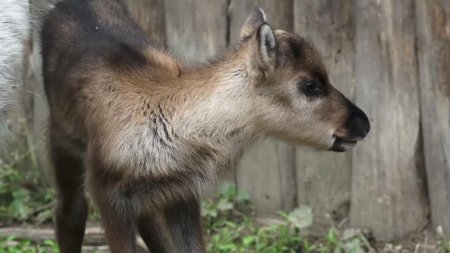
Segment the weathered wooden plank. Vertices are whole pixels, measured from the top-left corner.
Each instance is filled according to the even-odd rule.
[[[297,33],[311,40],[322,53],[326,65],[329,71],[330,80],[334,86],[350,99],[353,99],[354,87],[354,31],[353,2],[344,0],[333,0],[315,1],[301,0],[294,3],[294,28]],[[298,204],[309,206],[314,210],[317,225],[331,222],[323,215],[329,215],[337,221],[345,218],[348,214],[348,208],[350,203],[351,181],[351,152],[343,153],[320,152],[307,150],[303,148],[297,148],[296,153]]]
[[[236,181],[239,189],[249,193],[252,201],[255,205],[257,211],[261,214],[274,214],[276,211],[292,209],[296,203],[295,198],[294,150],[293,146],[270,138],[262,140],[258,141],[248,149],[242,159],[236,172]]]
[[[128,7],[131,13],[136,20],[143,28],[145,30],[152,40],[162,45],[166,45],[165,24],[165,2],[162,0],[127,0]]]
[[[227,0],[221,0],[209,1],[207,0],[165,0],[166,34],[167,44],[170,50],[177,55],[185,58],[190,61],[195,60],[197,61],[213,55],[222,49],[226,48],[227,44]]]
[[[295,206],[296,190],[295,186],[294,155],[294,146],[270,138],[256,142],[248,151],[244,156],[236,173],[236,181],[239,188],[249,193],[259,213],[273,213],[280,210],[290,210]],[[230,3],[230,38],[232,43],[238,42],[241,27],[254,7],[261,7],[265,11],[269,24],[275,28],[283,28],[281,29],[292,31],[292,1],[232,1]]]
[[[29,89],[23,91],[26,93],[32,94],[32,114],[30,132],[34,154],[39,166],[42,170],[43,177],[49,182],[53,181],[51,165],[50,164],[46,143],[47,139],[47,133],[46,129],[48,124],[47,120],[49,114],[47,101],[45,95],[44,86],[42,76],[42,62],[39,33],[40,31],[40,22],[32,22],[31,41],[31,50],[28,55],[27,82],[25,86]],[[30,3],[33,8],[31,8],[31,12],[33,20],[42,20],[49,9],[58,1],[56,0],[31,0]]]
[[[350,226],[369,228],[379,240],[387,240],[403,236],[421,227],[426,221],[428,211],[422,175],[420,132],[419,105],[419,94],[415,48],[414,0],[383,1],[359,0],[355,2],[356,38],[356,102],[367,112],[372,124],[372,129],[367,139],[354,149],[353,158],[352,191],[350,221]]]
[[[421,106],[421,111],[424,146],[425,161],[428,180],[428,188],[431,207],[432,222],[435,227],[442,226],[446,235],[450,237],[450,115],[450,0],[436,0],[424,1],[416,0],[416,17],[418,45],[418,54],[420,74]]]

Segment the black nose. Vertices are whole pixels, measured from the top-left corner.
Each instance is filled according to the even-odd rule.
[[[349,115],[345,124],[345,126],[347,130],[347,135],[352,139],[361,139],[365,137],[369,133],[370,129],[370,125],[369,120],[365,113],[360,109],[350,102],[349,109]]]

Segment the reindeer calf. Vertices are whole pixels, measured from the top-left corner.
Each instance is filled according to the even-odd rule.
[[[62,252],[80,252],[87,214],[86,189],[98,207],[111,251],[116,253],[135,252],[135,236],[139,233],[152,253],[165,252],[205,252],[200,223],[199,196],[232,168],[246,146],[258,136],[271,135],[320,149],[343,151],[367,135],[370,125],[365,114],[348,100],[331,85],[321,58],[315,48],[300,36],[281,30],[273,30],[261,9],[254,10],[242,28],[240,43],[232,50],[210,63],[196,66],[187,66],[154,45],[130,17],[124,4],[119,0],[66,0],[56,5],[45,21],[42,33],[44,80],[50,111],[49,129],[51,150],[59,195],[59,202],[56,215],[58,241]]]

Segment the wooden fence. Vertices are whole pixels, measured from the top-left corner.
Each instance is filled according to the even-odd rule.
[[[282,0],[128,0],[132,13],[154,40],[166,46],[171,52],[190,61],[198,61],[223,50],[238,41],[240,27],[253,7],[260,6],[266,11],[269,22],[273,27],[295,32],[312,40],[323,53],[333,84],[369,114],[372,127],[370,135],[351,152],[342,154],[314,152],[269,138],[260,141],[247,151],[233,177],[239,188],[249,192],[259,212],[269,214],[281,210],[290,210],[298,206],[313,207],[317,223],[330,224],[330,219],[338,221],[348,218],[350,226],[370,229],[378,239],[385,240],[401,237],[426,225],[430,212],[433,226],[441,225],[450,236],[450,0],[360,0],[356,1],[340,0]],[[31,43],[30,69],[27,73],[27,88],[43,97],[32,96],[34,135],[41,139],[46,112],[39,72],[40,65],[37,43]],[[48,0],[32,0],[35,10],[47,9]]]

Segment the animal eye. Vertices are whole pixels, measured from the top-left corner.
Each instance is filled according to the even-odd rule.
[[[309,97],[312,97],[321,95],[324,93],[324,89],[322,85],[318,82],[314,80],[311,80],[306,82],[301,85],[301,90],[303,94]]]

